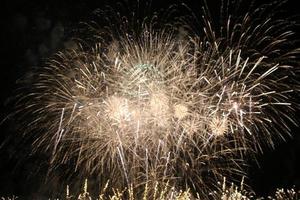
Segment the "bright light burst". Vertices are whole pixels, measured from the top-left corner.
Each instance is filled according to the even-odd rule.
[[[223,28],[214,30],[209,18],[204,17],[205,24],[202,35],[187,31],[190,37],[178,37],[176,27],[156,29],[150,24],[144,24],[139,28],[140,32],[133,34],[124,30],[119,32],[116,38],[113,33],[105,33],[112,39],[106,40],[102,31],[95,36],[103,38],[93,46],[83,47],[79,44],[79,48],[59,53],[42,68],[35,72],[35,80],[29,91],[20,98],[17,107],[20,114],[27,124],[24,135],[32,134],[35,138],[34,147],[36,151],[52,152],[51,164],[55,166],[75,160],[76,169],[97,174],[99,178],[112,180],[116,187],[124,187],[132,184],[136,186],[154,183],[158,181],[167,181],[179,187],[189,187],[198,192],[213,190],[212,184],[224,176],[242,172],[240,154],[260,148],[261,142],[273,145],[273,138],[289,131],[286,121],[294,121],[290,115],[293,111],[291,98],[295,84],[291,76],[297,61],[295,55],[300,52],[291,48],[283,49],[292,33],[283,29],[277,30],[285,22],[268,19],[260,19],[261,23],[251,24],[257,12],[246,14],[234,22],[229,15]]]

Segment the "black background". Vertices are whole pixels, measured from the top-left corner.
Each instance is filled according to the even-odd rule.
[[[43,58],[47,58],[60,49],[68,45],[67,41],[72,35],[72,29],[77,27],[79,22],[86,22],[93,18],[93,11],[97,8],[102,8],[107,4],[113,4],[112,1],[105,1],[101,0],[95,1],[73,1],[69,0],[63,1],[47,1],[11,0],[0,3],[2,16],[1,20],[0,67],[0,96],[0,110],[1,108],[0,120],[6,117],[10,110],[9,98],[14,95],[14,91],[16,86],[16,80],[24,75],[32,66],[36,66],[41,63]],[[293,139],[288,139],[286,143],[278,143],[275,150],[270,150],[266,149],[263,155],[258,155],[259,167],[254,161],[250,163],[252,167],[250,169],[250,184],[258,195],[263,195],[270,194],[276,187],[300,187],[300,143],[299,128],[292,126]],[[0,149],[0,197],[13,194],[17,195],[28,196],[32,195],[39,190],[40,183],[43,179],[42,175],[46,170],[43,163],[47,158],[39,157],[33,157],[25,161],[21,158],[26,157],[29,151],[30,147],[17,146],[18,142],[22,138],[16,138],[11,142]],[[11,122],[0,125],[0,144],[8,137],[15,137],[10,127],[15,125]],[[287,2],[282,9],[288,12],[281,17],[291,16],[299,14],[299,7],[296,0]],[[169,0],[167,1],[161,0],[159,1],[153,1],[153,10],[165,7],[176,2]],[[195,11],[200,10],[200,5],[198,1],[184,1]],[[219,1],[215,0],[213,1],[208,1],[211,8],[218,10]],[[34,173],[39,170],[42,173]]]

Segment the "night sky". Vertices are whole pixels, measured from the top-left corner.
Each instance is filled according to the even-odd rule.
[[[86,1],[83,0],[74,2],[70,0],[52,1],[8,0],[0,3],[1,13],[5,15],[1,18],[0,50],[1,48],[0,71],[1,90],[0,97],[0,120],[4,119],[12,110],[12,106],[9,102],[16,93],[16,82],[35,66],[40,66],[44,59],[52,55],[59,50],[68,47],[73,44],[69,40],[76,34],[74,30],[79,27],[79,22],[88,22],[95,19],[93,11],[98,8],[102,8],[108,4],[115,4],[110,0]],[[42,155],[27,156],[30,151],[30,145],[22,145],[22,139],[14,133],[14,128],[18,126],[13,120],[3,123],[0,127],[0,159],[0,197],[13,194],[30,198],[36,197],[40,193],[47,195],[47,190],[43,184],[45,175],[47,171],[47,158]],[[259,167],[253,160],[249,160],[250,168],[249,174],[250,179],[249,183],[258,195],[265,195],[274,192],[275,188],[281,187],[285,187],[289,188],[293,186],[300,187],[300,141],[299,128],[291,126],[293,138],[287,139],[286,143],[282,142],[278,143],[275,150],[266,149],[263,155],[258,155]],[[296,0],[289,1],[283,6],[283,10],[289,11],[281,16],[299,15],[299,7]],[[166,7],[175,1],[167,0],[153,1],[153,10]],[[200,10],[200,7],[196,1],[183,1],[194,10]],[[55,187],[60,189],[60,183],[54,177],[51,182],[47,187]],[[210,8],[218,10],[218,0],[209,1]],[[295,29],[299,40],[299,28]]]

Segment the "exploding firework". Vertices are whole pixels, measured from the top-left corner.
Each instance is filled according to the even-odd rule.
[[[34,151],[51,152],[51,165],[54,167],[74,160],[77,170],[98,175],[99,179],[110,180],[118,188],[129,186],[151,185],[158,181],[167,182],[178,187],[189,187],[196,192],[203,191],[203,195],[217,189],[214,184],[224,176],[235,174],[242,174],[240,154],[260,148],[261,141],[273,145],[273,137],[289,131],[285,121],[295,121],[288,115],[293,110],[291,96],[295,82],[288,75],[293,75],[293,67],[297,63],[295,56],[299,51],[290,48],[283,50],[292,32],[277,28],[284,24],[288,27],[287,22],[274,21],[270,18],[257,24],[250,23],[257,13],[253,12],[233,21],[231,17],[226,17],[226,25],[219,32],[214,30],[208,17],[204,17],[205,27],[202,35],[194,31],[187,37],[179,37],[176,26],[155,28],[150,24],[142,24],[134,34],[132,30],[116,31],[112,29],[108,31],[96,31],[97,42],[91,46],[78,44],[79,48],[59,53],[47,62],[46,66],[33,73],[35,79],[17,103],[18,114],[25,123],[24,137],[34,136]]]
[[[267,144],[274,148],[274,140],[283,139],[290,131],[289,124],[298,124],[295,120],[295,109],[297,105],[294,100],[299,89],[299,85],[297,79],[297,74],[299,63],[299,49],[295,43],[294,34],[290,29],[296,23],[293,19],[287,20],[276,20],[275,14],[280,4],[276,3],[265,5],[259,9],[249,10],[244,14],[237,16],[227,10],[232,7],[240,7],[240,2],[228,2],[227,9],[223,9],[225,1],[223,1],[221,12],[222,19],[220,27],[214,26],[209,17],[204,17],[204,27],[202,31],[198,29],[196,34],[200,37],[195,42],[199,44],[198,67],[205,78],[207,87],[204,91],[210,96],[211,104],[209,108],[211,117],[210,133],[217,135],[227,134],[234,138],[239,147],[243,147],[254,150],[262,150],[261,144]],[[208,8],[203,10],[206,16],[210,16]]]

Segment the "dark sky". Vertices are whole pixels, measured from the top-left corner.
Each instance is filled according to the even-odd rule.
[[[68,42],[74,32],[74,28],[78,27],[79,22],[85,22],[93,19],[93,11],[98,8],[102,9],[105,4],[113,4],[110,0],[87,1],[75,1],[70,0],[52,1],[8,0],[0,2],[1,13],[4,14],[1,20],[1,42],[0,44],[1,54],[0,67],[1,65],[0,80],[1,81],[0,88],[1,92],[0,103],[0,120],[4,118],[9,112],[11,108],[8,103],[9,97],[13,96],[16,85],[16,80],[21,77],[34,66],[39,65],[44,57],[46,58],[66,46],[70,45]],[[299,129],[292,126],[292,132],[295,139],[290,139],[285,143],[278,144],[276,150],[266,150],[263,156],[258,156],[260,167],[251,162],[253,166],[250,171],[251,183],[256,192],[260,194],[266,194],[278,187],[291,187],[293,184],[300,188],[300,142]],[[35,157],[25,161],[19,160],[18,157],[29,152],[28,148],[16,146],[21,138],[16,138],[0,150],[0,197],[7,194],[26,195],[38,189],[41,179],[38,175],[28,176],[32,171],[39,170],[46,172],[42,164],[37,168],[35,164],[45,159]],[[11,127],[14,123],[12,122],[0,126],[0,143],[13,134]],[[288,12],[284,16],[299,14],[299,7],[296,0],[288,2],[283,8]],[[153,1],[153,9],[165,7],[175,2],[170,0]],[[201,9],[196,1],[188,1],[184,1],[194,10]],[[208,2],[213,9],[218,4],[218,0]]]

